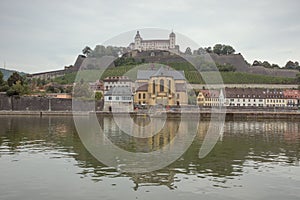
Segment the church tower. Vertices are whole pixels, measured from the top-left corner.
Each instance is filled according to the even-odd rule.
[[[141,51],[141,45],[142,39],[139,33],[139,31],[137,31],[137,33],[135,37],[135,49],[137,49]]]
[[[170,44],[170,49],[175,49],[175,42],[176,36],[174,32],[172,31],[169,36]]]

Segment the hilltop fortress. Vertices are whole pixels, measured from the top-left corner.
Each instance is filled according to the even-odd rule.
[[[140,35],[139,31],[138,30],[135,36],[134,41],[134,42],[129,45],[130,50],[148,51],[151,50],[165,50],[179,52],[179,45],[176,45],[176,36],[174,32],[172,31],[169,35],[169,39],[160,39],[144,40]]]
[[[185,54],[180,51],[179,45],[176,42],[176,34],[172,31],[169,35],[169,39],[148,39],[146,40],[142,38],[138,30],[134,38],[134,42],[130,43],[128,47],[121,47],[126,50],[122,52],[122,58],[133,58],[135,62],[158,63],[162,63],[166,64],[171,63],[186,63],[187,61],[179,55]],[[268,68],[261,66],[253,66],[248,63],[241,54],[220,55],[213,53],[209,53],[209,55],[215,63],[222,65],[230,64],[236,68],[236,72],[242,72],[246,73],[263,75],[295,78],[298,70]],[[42,79],[52,79],[70,73],[78,71],[80,69],[96,69],[101,68],[102,65],[108,65],[115,68],[114,61],[118,56],[111,53],[105,57],[98,57],[92,54],[88,56],[79,55],[73,65],[67,66],[61,70],[52,71],[37,73],[28,75],[29,78]]]

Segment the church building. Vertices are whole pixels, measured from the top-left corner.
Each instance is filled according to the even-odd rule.
[[[167,69],[162,67],[157,70],[138,70],[137,74],[136,87],[134,98],[134,103],[138,105],[151,105],[149,106],[157,105],[172,106],[187,105],[188,103],[187,87],[185,78],[184,71],[176,71],[171,69]]]

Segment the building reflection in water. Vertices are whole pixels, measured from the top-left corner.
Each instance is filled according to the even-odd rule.
[[[79,174],[82,177],[89,177],[95,181],[100,181],[104,177],[114,178],[117,177],[127,177],[133,181],[135,191],[141,186],[156,185],[164,185],[171,189],[175,189],[175,182],[181,180],[177,177],[182,174],[187,176],[194,175],[201,179],[205,178],[214,181],[220,185],[225,184],[229,180],[244,174],[244,169],[263,170],[259,167],[268,164],[271,168],[273,165],[292,166],[299,165],[300,139],[300,124],[296,121],[269,120],[257,121],[229,121],[225,123],[224,131],[222,139],[216,145],[209,155],[203,159],[198,159],[198,153],[201,146],[210,122],[208,121],[201,121],[198,129],[198,133],[193,143],[189,148],[177,161],[162,169],[154,172],[139,174],[126,173],[122,174],[110,167],[105,166],[91,155],[82,144],[78,135],[71,117],[14,117],[0,116],[0,160],[3,155],[9,156],[22,152],[46,154],[47,159],[52,158],[59,159],[72,158],[76,160],[76,166],[80,167],[81,171]],[[150,138],[135,138],[121,131],[110,117],[100,117],[99,122],[109,140],[119,147],[132,152],[149,152],[154,151],[168,144],[172,144],[172,140],[178,131],[179,123],[183,123],[183,127],[188,130],[189,120],[168,119],[165,124],[164,128],[157,134]],[[147,117],[145,118],[134,119],[137,124],[142,126],[150,122]],[[182,134],[180,139],[184,142],[185,138]]]
[[[114,117],[106,117],[98,120],[103,120],[103,126],[103,130],[107,140],[109,140],[118,146],[128,151],[137,152],[142,152],[146,153],[160,149],[166,145],[170,144],[170,148],[174,148],[172,141],[179,131],[179,125],[181,126],[180,128],[184,130],[188,130],[187,121],[180,121],[180,119],[174,119],[166,121],[163,127],[158,133],[151,137],[146,138],[140,137],[141,138],[135,137],[123,132],[114,121]],[[151,132],[155,131],[156,126],[161,123],[159,118],[155,118],[149,119],[151,118],[146,116],[144,117],[134,117],[133,120],[139,126],[135,126],[133,131],[142,135],[147,135],[147,132]],[[151,121],[152,125],[148,130],[140,128],[146,125]],[[184,137],[184,135],[178,135],[178,137]],[[181,134],[184,134],[186,132],[180,131]],[[154,130],[150,130],[151,128]]]

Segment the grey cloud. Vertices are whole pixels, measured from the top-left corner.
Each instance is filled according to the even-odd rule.
[[[265,59],[283,66],[288,59],[300,60],[299,55],[299,13],[300,1],[295,0],[279,1],[249,1],[245,0],[219,1],[214,0],[206,1],[191,0],[161,1],[157,0],[149,1],[123,1],[119,0],[105,1],[31,1],[1,0],[0,5],[0,59],[0,63],[6,61],[9,67],[20,70],[30,72],[57,69],[73,63],[77,55],[86,44],[93,47],[122,32],[140,28],[153,27],[168,29],[172,29],[189,37],[202,46],[211,46],[219,42],[231,44],[251,62],[255,59]]]

